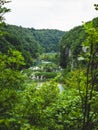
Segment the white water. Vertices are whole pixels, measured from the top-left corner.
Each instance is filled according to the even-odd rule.
[[[58,87],[60,91],[60,93],[64,91],[64,89],[62,85],[62,83],[61,85],[59,82]]]

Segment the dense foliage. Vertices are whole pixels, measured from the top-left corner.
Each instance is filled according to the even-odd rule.
[[[80,54],[82,51],[82,44],[87,36],[87,35],[83,26],[79,26],[74,28],[68,32],[66,32],[61,41],[60,46],[60,65],[64,68],[68,67],[71,68],[74,66],[74,67],[77,66],[77,59]],[[98,27],[98,18],[96,18],[92,21],[95,28]]]
[[[27,67],[31,65],[33,61],[31,61],[35,58],[37,58],[37,57],[41,52],[41,47],[38,43],[38,42],[35,41],[33,36],[31,32],[28,29],[20,27],[9,25],[5,25],[2,29],[3,32],[7,32],[6,33],[1,39],[0,37],[0,51],[3,51],[1,52],[6,53],[11,47],[11,49],[15,49],[23,53],[21,54],[24,56],[26,65]]]
[[[27,67],[31,66],[33,63],[33,59],[37,58],[39,55],[45,51],[46,52],[57,52],[58,50],[58,45],[61,38],[64,33],[64,32],[56,30],[39,30],[24,28],[20,26],[20,27],[13,25],[4,25],[4,26],[0,28],[1,31],[6,33],[5,34],[1,39],[0,37],[0,51],[4,53],[6,53],[10,48],[15,49],[21,52],[24,57],[25,61]]]
[[[46,29],[38,30],[30,29],[32,32],[37,42],[38,41],[40,44],[44,49],[44,51],[49,53],[50,52],[58,52],[59,50],[59,43],[62,37],[65,33],[64,31],[55,30],[51,29]]]
[[[13,37],[10,39],[11,33],[6,32],[2,29],[0,37],[2,44],[8,45],[4,43],[6,37],[10,40],[6,42],[11,47],[4,50],[1,48],[2,52],[0,52],[0,130],[98,130],[98,25],[97,27],[98,22],[95,20],[94,27],[91,21],[90,23],[84,24],[83,31],[84,29],[86,35],[81,45],[84,49],[80,51],[78,59],[78,64],[74,69],[70,71],[67,69],[62,70],[55,74],[58,76],[54,76],[55,72],[56,66],[57,61],[53,62],[56,57],[56,54],[48,55],[42,54],[43,60],[49,60],[49,64],[44,63],[41,67],[45,70],[44,74],[42,70],[42,75],[54,78],[46,82],[35,82],[29,78],[30,73],[32,68],[25,70],[22,69],[25,64],[25,57],[22,56],[23,52],[16,51],[16,48],[19,49],[18,42],[22,45],[21,41],[24,42],[26,48],[28,46],[25,42],[25,38],[31,39],[31,35],[26,36],[25,34],[26,30],[23,33],[26,37],[22,36],[22,35],[19,37],[20,41],[13,39]],[[4,29],[4,24],[0,24],[0,28]],[[29,56],[26,50],[25,53],[29,58]],[[78,56],[76,51],[74,57]],[[73,51],[73,55],[75,49],[73,45]],[[19,35],[15,33],[14,37]],[[31,55],[30,50],[27,50]],[[0,8],[3,7],[1,3]],[[4,2],[5,4],[5,0],[1,0]],[[78,33],[76,33],[78,39]],[[15,41],[15,46],[13,45]],[[9,30],[12,32],[12,30],[8,29]],[[0,22],[2,23],[2,19]],[[22,38],[24,37],[24,41]],[[39,74],[41,74],[41,70]],[[71,34],[74,35],[74,33]],[[17,26],[16,29],[17,31]]]

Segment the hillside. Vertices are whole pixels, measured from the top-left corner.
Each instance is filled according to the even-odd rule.
[[[62,38],[62,37],[65,33],[66,32],[57,30],[49,29],[44,29],[38,30],[30,29],[33,34],[33,36],[34,36],[36,41],[39,43],[40,43],[40,44],[44,49],[45,52],[58,52],[59,50],[59,46],[58,45],[60,41]]]
[[[83,26],[78,26],[74,28],[67,32],[66,32],[61,41],[60,46],[60,64],[63,68],[70,67],[72,64],[72,66],[76,66],[77,64],[77,58],[81,52],[82,50],[82,44],[85,40],[87,36],[87,35]],[[98,17],[94,19],[92,21],[94,27],[98,27]]]
[[[31,29],[29,28],[24,28],[20,26],[20,27],[13,25],[6,25],[0,29],[6,34],[1,38],[0,39],[0,51],[4,53],[8,53],[6,52],[10,49],[15,49],[20,51],[24,57],[25,58],[25,62],[27,66],[27,67],[31,65],[32,65],[33,58],[34,59],[35,59],[41,54],[44,52],[56,52],[58,51],[58,47],[59,41],[60,41],[62,36],[63,36],[65,32],[64,32],[57,30],[47,30],[49,29],[43,30],[36,30],[32,28]]]
[[[4,14],[11,11],[5,7],[4,4],[9,3],[9,0],[0,0],[0,130],[98,130],[98,18],[96,18],[92,21],[84,24],[83,26],[79,26],[74,28],[68,32],[64,32],[56,30],[36,30],[33,28],[25,28],[12,25],[6,25],[4,22]],[[20,8],[23,13],[22,20],[25,14],[26,20],[33,21],[27,18],[27,14],[34,19],[34,16],[40,17],[38,15],[33,15],[33,13],[30,7],[35,8],[35,2],[26,2],[31,4],[29,6],[32,16],[30,16],[30,13],[27,13],[28,7],[25,3],[21,3],[17,0],[14,9],[17,8],[20,14]],[[40,9],[37,8],[37,13],[39,15],[38,10],[43,11],[42,8],[45,7],[45,3],[41,3],[42,9],[39,5],[40,0],[36,3]],[[71,5],[75,7],[71,0],[68,7],[67,15],[69,11],[73,10]],[[53,3],[54,7],[64,5],[59,3],[55,2],[57,3]],[[17,19],[20,19],[20,15],[16,17],[17,12],[13,13]],[[46,17],[41,17],[40,18],[42,19],[37,22],[39,22],[44,19],[47,23]],[[64,10],[61,15],[67,19]],[[45,9],[52,9],[50,5]],[[49,21],[49,16],[47,12],[45,12]],[[58,43],[60,48],[60,52],[58,52]],[[74,21],[68,21],[73,25]],[[24,6],[25,12],[20,5]],[[24,19],[23,22],[27,24],[28,23]],[[45,2],[49,5],[49,0]],[[77,21],[76,15],[73,15],[76,19]],[[64,26],[67,24],[62,24],[60,25]],[[78,1],[77,0],[75,4],[76,6]],[[51,10],[52,13],[56,10]],[[16,5],[19,5],[18,9]],[[59,14],[57,14],[59,20]],[[84,2],[86,5],[88,4]],[[59,21],[56,22],[59,23]]]

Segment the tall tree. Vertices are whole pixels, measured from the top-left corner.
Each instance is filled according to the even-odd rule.
[[[82,59],[84,59],[85,63],[86,63],[84,75],[85,76],[84,80],[81,81],[85,82],[81,85],[82,88],[84,83],[84,87],[85,86],[83,91],[82,92],[84,93],[84,97],[83,95],[80,91],[80,93],[82,100],[82,104],[83,120],[83,126],[82,130],[88,130],[86,129],[93,130],[95,126],[94,125],[94,120],[93,120],[95,113],[94,108],[92,107],[95,102],[93,100],[96,94],[95,95],[98,85],[97,87],[98,77],[98,52],[97,48],[98,50],[98,44],[97,46],[98,40],[98,28],[94,28],[92,22],[90,22],[84,25],[85,29],[86,32],[88,36],[87,37],[85,41],[84,43],[83,41],[83,50],[84,52],[82,54]]]

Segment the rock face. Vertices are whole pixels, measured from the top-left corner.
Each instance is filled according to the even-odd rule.
[[[63,68],[68,68],[72,69],[73,67],[77,67],[77,66],[79,62],[78,63],[78,58],[81,54],[82,52],[86,52],[88,48],[84,48],[83,49],[82,44],[85,40],[87,36],[87,33],[85,31],[84,26],[78,26],[76,27],[65,33],[65,34],[62,39],[60,43],[60,66]],[[94,26],[96,29],[98,26],[98,17],[92,20],[93,27]]]

